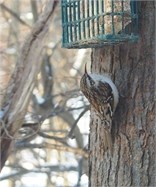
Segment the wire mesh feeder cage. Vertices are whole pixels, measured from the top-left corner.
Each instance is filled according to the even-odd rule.
[[[138,37],[137,33],[138,29],[137,3],[135,0],[134,0],[61,0],[62,14],[63,43],[62,46],[66,48],[89,48],[100,47],[104,45],[114,44],[122,42],[133,41],[137,41]]]

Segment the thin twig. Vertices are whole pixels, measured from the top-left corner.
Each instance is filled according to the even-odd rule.
[[[16,148],[18,148],[18,150],[21,149],[27,149],[25,148],[34,149],[36,148],[41,149],[45,149],[43,148],[49,149],[53,149],[61,151],[69,152],[73,152],[72,153],[80,155],[86,158],[88,157],[88,154],[86,150],[79,148],[75,148],[68,146],[54,144],[46,143],[47,142],[39,144],[24,142],[17,142],[16,144]]]
[[[89,106],[87,106],[80,114],[76,121],[74,123],[71,129],[68,134],[69,139],[70,138],[73,138],[73,133],[76,126],[81,117],[89,110]]]
[[[0,121],[2,127],[1,131],[3,129],[8,137],[8,138],[13,139],[15,138],[9,133],[3,120],[1,118]]]
[[[54,141],[58,141],[63,144],[67,146],[66,140],[65,136],[64,138],[57,137],[55,136],[51,136],[47,134],[42,132],[38,132],[38,135],[44,138],[56,140]]]
[[[73,171],[77,171],[77,167],[71,166],[67,167],[69,166],[61,165],[41,165],[43,166],[39,166],[35,168],[29,170],[22,167],[18,168],[18,171],[20,168],[20,171],[12,172],[11,174],[7,174],[3,176],[0,177],[0,181],[9,179],[17,176],[19,177],[20,175],[24,175],[24,174],[33,172],[34,173],[51,173],[52,171],[54,172],[58,172]]]
[[[23,20],[12,10],[2,3],[1,2],[0,7],[9,13],[14,17],[22,24],[30,28],[31,28],[31,26]]]

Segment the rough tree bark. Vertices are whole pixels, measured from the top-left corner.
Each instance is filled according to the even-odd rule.
[[[2,119],[0,119],[1,136],[0,143],[0,149],[1,147],[0,156],[1,163],[0,168],[2,169],[8,157],[12,147],[16,139],[16,135],[22,124],[24,116],[26,112],[29,102],[35,83],[36,77],[40,69],[41,65],[41,60],[40,60],[42,48],[43,48],[47,33],[51,20],[53,13],[58,1],[49,0],[45,9],[43,13],[32,29],[32,31],[26,40],[21,50],[17,64],[11,80],[6,93],[2,108],[4,112]]]
[[[134,44],[128,43],[122,45],[105,47],[100,49],[94,49],[92,53],[92,63],[91,68],[92,72],[96,72],[102,74],[106,72],[112,73],[112,78],[115,83],[116,84],[120,94],[120,100],[114,116],[112,133],[114,148],[113,157],[103,151],[103,127],[94,123],[95,118],[91,119],[89,147],[90,152],[89,161],[89,187],[123,186],[156,186],[155,180],[156,172],[155,157],[156,153],[155,144],[155,137],[156,129],[154,121],[154,109],[155,71],[155,28],[154,26],[155,20],[154,14],[155,10],[155,1],[139,1],[139,33],[140,37],[139,42]]]

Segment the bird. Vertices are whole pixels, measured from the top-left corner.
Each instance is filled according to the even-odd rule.
[[[112,155],[113,148],[112,145],[111,131],[112,125],[112,118],[117,106],[119,99],[119,94],[116,86],[111,79],[109,75],[105,73],[105,74],[102,75],[97,73],[89,73],[87,72],[86,63],[85,65],[85,71],[80,81],[80,89],[84,95],[88,100],[91,106],[99,118],[101,122],[101,124],[104,129],[104,133],[105,135],[104,140],[105,150],[109,149]]]

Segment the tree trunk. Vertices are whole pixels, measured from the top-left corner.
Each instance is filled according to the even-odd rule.
[[[139,1],[139,32],[140,38],[137,43],[130,43],[114,46],[109,46],[99,49],[94,49],[92,52],[92,63],[91,68],[92,72],[103,74],[105,72],[111,73],[113,81],[114,81],[119,91],[120,97],[118,106],[114,115],[112,131],[113,147],[113,156],[103,150],[103,126],[94,124],[95,117],[91,119],[90,130],[89,149],[90,153],[89,160],[89,187],[123,186],[156,186],[155,180],[156,172],[155,157],[156,153],[155,144],[155,138],[156,128],[154,122],[154,103],[155,63],[155,26],[154,28],[155,19],[154,15],[155,9],[155,1]]]

